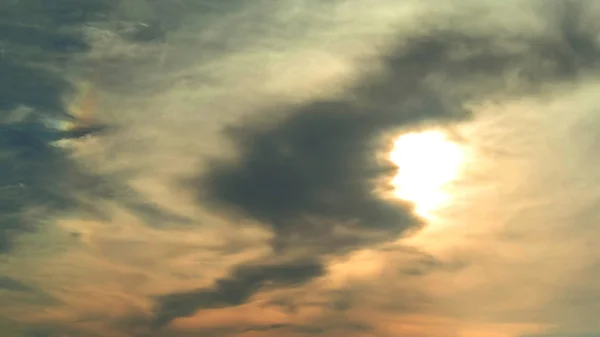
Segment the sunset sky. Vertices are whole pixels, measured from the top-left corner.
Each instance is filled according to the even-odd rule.
[[[6,0],[0,3],[0,337],[600,337],[600,20],[600,0],[126,0]]]

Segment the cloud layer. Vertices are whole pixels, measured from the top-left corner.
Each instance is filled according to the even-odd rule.
[[[597,321],[596,219],[599,187],[593,151],[598,139],[597,96],[600,61],[600,28],[593,19],[600,9],[593,1],[452,1],[446,4],[412,1],[336,1],[228,2],[177,0],[168,6],[156,1],[95,1],[87,3],[22,1],[0,5],[0,167],[0,329],[10,336],[307,336],[591,336],[600,331]],[[449,187],[453,200],[434,221],[418,217],[411,204],[393,198],[390,183],[399,170],[388,159],[394,137],[404,132],[434,128],[450,132],[472,155],[460,181]],[[101,132],[66,133],[68,124],[102,126]]]

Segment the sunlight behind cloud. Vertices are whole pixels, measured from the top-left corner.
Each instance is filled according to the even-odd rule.
[[[395,195],[399,198],[414,203],[416,213],[425,218],[431,218],[434,212],[448,203],[451,197],[445,188],[447,184],[456,179],[465,160],[466,154],[465,149],[459,144],[449,139],[442,131],[429,131],[409,133],[401,136],[395,141],[394,148],[391,154],[391,159],[399,168],[398,173],[392,182],[395,189]]]

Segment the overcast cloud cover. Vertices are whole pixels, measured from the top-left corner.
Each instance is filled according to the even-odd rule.
[[[600,2],[589,0],[420,1],[404,0],[254,0],[127,0],[19,0],[0,3],[0,335],[8,337],[101,337],[284,336],[365,337],[600,337],[600,203],[600,174],[597,157],[600,135]],[[418,217],[411,204],[392,198],[390,182],[399,169],[388,160],[394,138],[405,131],[447,129],[471,154],[460,178],[449,187],[453,199],[434,221]]]

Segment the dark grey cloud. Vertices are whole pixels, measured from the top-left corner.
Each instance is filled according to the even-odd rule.
[[[56,120],[71,119],[68,109],[64,103],[64,99],[75,93],[73,85],[65,75],[69,60],[90,48],[82,25],[107,19],[117,2],[106,0],[80,1],[52,1],[25,0],[21,1],[5,1],[0,4],[0,254],[10,250],[15,235],[34,229],[41,217],[38,211],[43,210],[44,216],[72,210],[87,210],[96,216],[106,216],[106,211],[80,201],[84,195],[119,201],[122,206],[130,209],[151,223],[186,221],[146,201],[138,194],[112,178],[97,176],[78,166],[70,157],[68,151],[52,146],[51,142],[65,138],[78,138],[105,132],[107,127],[103,125],[85,126],[75,130],[65,131],[54,128]],[[35,217],[31,210],[38,212]]]
[[[99,334],[86,333],[83,335],[79,332],[67,327],[50,325],[40,325],[38,326],[33,325],[29,326],[22,330],[23,337],[51,337],[72,336],[76,336],[95,337]]]
[[[66,112],[61,99],[70,89],[70,83],[65,79],[61,69],[72,55],[88,50],[89,46],[82,30],[82,25],[94,21],[100,20],[108,15],[116,2],[109,0],[100,0],[86,1],[60,0],[51,2],[35,0],[25,0],[21,1],[7,1],[0,3],[0,79],[0,111],[14,108],[20,105],[26,105],[49,114]]]
[[[0,276],[0,289],[9,290],[9,291],[26,292],[33,292],[34,290],[33,288],[19,281],[9,277],[4,276]]]
[[[18,123],[0,124],[0,153],[2,153],[0,173],[0,253],[10,250],[12,238],[23,231],[34,230],[40,215],[33,216],[30,210],[43,210],[43,216],[49,216],[58,212],[79,211],[87,212],[91,217],[110,218],[110,212],[96,205],[86,202],[82,196],[115,201],[122,207],[129,209],[149,224],[157,226],[166,223],[185,223],[187,219],[168,212],[146,200],[138,193],[114,177],[101,176],[88,172],[73,161],[66,150],[53,146],[51,142],[64,136],[68,138],[74,135],[54,130],[36,122]],[[81,130],[82,135],[91,130]]]
[[[382,71],[359,78],[347,92],[346,99],[314,101],[285,107],[277,106],[253,120],[245,120],[226,129],[225,134],[236,147],[235,159],[213,160],[194,181],[198,191],[198,202],[232,218],[245,217],[259,221],[272,229],[275,235],[273,246],[277,252],[283,253],[297,249],[309,250],[315,255],[338,253],[364,245],[389,240],[418,229],[423,224],[413,214],[409,205],[379,198],[373,193],[377,180],[393,175],[394,168],[375,159],[375,153],[383,147],[382,136],[428,123],[447,123],[470,118],[470,113],[462,108],[468,101],[487,101],[498,95],[514,95],[543,89],[546,85],[577,80],[581,74],[597,74],[600,64],[600,48],[596,39],[598,32],[589,29],[585,0],[564,2],[544,2],[548,31],[541,34],[526,35],[496,31],[463,31],[441,23],[434,29],[426,29],[407,38],[401,38],[396,48],[381,57]],[[276,277],[260,267],[253,279],[235,273],[223,284],[208,292],[204,290],[183,294],[166,295],[158,301],[157,321],[164,323],[178,316],[187,316],[200,309],[215,306],[235,306],[248,300],[251,294],[257,291],[256,282],[277,281]],[[429,261],[416,268],[404,270],[406,277],[415,277],[436,269],[436,261]],[[510,75],[519,69],[516,84]],[[225,288],[232,298],[222,295]]]
[[[2,49],[0,55],[0,76],[3,80],[0,83],[0,109],[5,111],[16,107],[21,104],[53,112],[60,111],[63,109],[61,100],[61,96],[69,87],[65,80],[47,71],[34,69],[18,63],[6,56],[11,50]],[[21,56],[15,54],[15,58]],[[32,94],[35,91],[36,95]]]
[[[83,23],[95,16],[103,14],[108,8],[105,1],[95,1],[80,3],[69,1],[49,2],[28,0],[22,1],[8,1],[0,4],[0,110],[2,121],[17,109],[31,109],[38,118],[65,118],[67,111],[62,99],[73,91],[72,86],[58,69],[74,53],[85,51],[88,47],[83,35],[78,33],[75,25]],[[21,120],[16,123],[1,123],[0,128],[0,151],[1,155],[0,184],[0,252],[5,252],[10,248],[12,237],[20,232],[33,229],[30,219],[23,218],[22,213],[34,206],[56,209],[64,209],[74,201],[67,195],[60,183],[77,171],[64,153],[48,143],[62,137],[59,132],[35,121],[30,122]],[[83,174],[75,174],[86,180]]]
[[[321,336],[333,332],[362,333],[373,334],[374,330],[370,325],[359,322],[349,322],[342,325],[336,324],[326,324],[322,327],[293,324],[273,324],[261,326],[253,326],[226,332],[230,336],[239,333],[262,331],[277,331],[284,335],[292,333],[305,335],[309,336],[314,335],[319,335]],[[225,334],[221,334],[218,336],[222,336]]]
[[[81,134],[54,130],[36,121],[0,124],[0,153],[2,153],[0,175],[0,253],[10,250],[13,236],[26,231],[34,230],[40,217],[74,210],[86,212],[92,217],[110,218],[110,212],[96,205],[85,202],[84,196],[116,201],[123,207],[138,215],[149,224],[158,226],[165,223],[182,223],[188,220],[166,211],[147,201],[138,193],[113,177],[104,177],[88,172],[73,161],[66,150],[53,146],[51,142],[65,137],[69,138]],[[84,136],[95,129],[77,130]],[[32,209],[37,212],[43,210],[41,214],[33,215]]]
[[[551,27],[556,27],[556,33],[535,37],[514,36],[491,33],[466,32],[450,29],[436,29],[402,40],[398,47],[382,57],[383,69],[377,76],[369,76],[359,81],[348,93],[349,99],[313,102],[266,111],[257,121],[245,121],[226,130],[226,135],[232,140],[237,152],[235,160],[212,162],[208,171],[197,179],[200,203],[219,206],[224,212],[233,211],[271,226],[281,241],[301,234],[304,240],[312,240],[317,233],[328,240],[322,244],[330,245],[330,236],[323,236],[340,225],[364,238],[366,233],[384,233],[388,238],[418,225],[408,207],[376,197],[372,192],[375,180],[393,174],[393,166],[375,161],[375,154],[382,146],[380,137],[387,133],[429,122],[444,122],[469,118],[469,112],[460,108],[467,99],[485,100],[497,91],[506,91],[509,72],[521,68],[519,90],[535,89],[543,84],[574,79],[583,72],[597,71],[600,64],[600,50],[595,33],[577,25],[583,14],[583,3],[569,2],[558,9],[562,14]]]
[[[44,136],[44,132],[39,133],[36,124],[26,125],[0,125],[0,150],[3,154],[0,172],[0,187],[2,191],[0,195],[0,236],[2,240],[0,247],[0,253],[10,248],[11,236],[25,230],[33,230],[35,221],[28,212],[32,209],[41,208],[49,210],[64,211],[74,208],[77,204],[72,187],[78,187],[86,190],[99,192],[102,188],[99,179],[83,172],[72,162],[64,151],[51,145]]]
[[[160,327],[178,317],[190,316],[200,309],[221,308],[239,305],[247,302],[250,297],[262,290],[278,287],[290,287],[304,283],[316,277],[324,274],[324,269],[320,261],[310,260],[304,260],[291,263],[243,265],[236,268],[230,276],[217,280],[212,288],[199,289],[186,292],[169,294],[157,298],[158,305],[155,311],[154,326]]]
[[[178,0],[171,1],[167,3],[159,0],[147,0],[142,2],[132,2],[122,5],[114,15],[115,28],[122,36],[131,41],[145,43],[155,41],[164,41],[168,32],[175,30],[192,14],[197,21],[209,20],[217,16],[222,15],[243,4],[237,0],[224,2],[202,1]]]
[[[213,328],[204,328],[196,331],[177,334],[183,337],[194,336],[200,333],[202,336],[209,337],[213,337],[232,336],[252,332],[258,332],[277,331],[281,333],[285,333],[296,328],[296,326],[291,324],[280,324],[254,325],[246,326],[243,324],[232,324],[228,326]],[[137,337],[146,337],[145,335]]]
[[[394,167],[377,164],[372,151],[377,147],[374,143],[382,129],[381,122],[348,103],[340,102],[317,102],[299,108],[292,113],[292,117],[274,129],[254,130],[230,129],[230,133],[241,147],[239,160],[233,165],[217,165],[201,186],[206,193],[217,200],[226,200],[248,216],[271,225],[278,234],[282,245],[287,240],[293,240],[296,233],[303,232],[304,241],[311,235],[315,241],[335,239],[333,233],[336,225],[343,224],[349,231],[349,241],[368,239],[369,234],[381,234],[397,233],[419,222],[406,211],[407,207],[379,200],[373,196],[374,179],[393,173]],[[363,227],[369,227],[369,233],[362,232]]]
[[[54,305],[61,302],[51,295],[45,292],[41,289],[27,284],[19,280],[6,276],[0,276],[0,291],[4,291],[11,292],[12,294],[17,296],[21,299],[25,299],[31,303],[35,303],[39,305]]]

